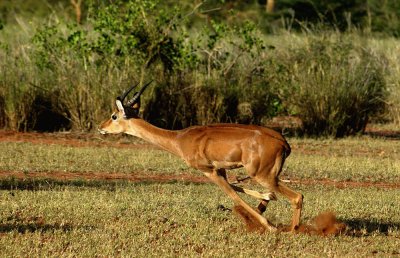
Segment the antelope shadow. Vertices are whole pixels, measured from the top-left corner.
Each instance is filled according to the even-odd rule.
[[[31,178],[21,179],[10,177],[11,178],[1,179],[0,182],[0,190],[7,190],[11,191],[18,190],[34,191],[51,190],[55,191],[62,190],[66,187],[71,187],[94,188],[102,189],[108,191],[116,191],[117,188],[122,187],[126,187],[134,185],[138,185],[167,184],[179,184],[183,185],[200,184],[204,184],[204,182],[189,181],[174,179],[167,179],[163,180],[153,179],[141,179],[132,181],[123,179],[118,179],[112,180],[104,179],[92,180],[84,179],[62,180],[53,179],[49,178]],[[14,193],[10,192],[11,196]]]
[[[351,219],[342,220],[340,221],[344,223],[347,225],[349,233],[352,235],[357,236],[362,236],[369,235],[373,233],[377,233],[385,235],[389,234],[390,230],[400,230],[400,222],[397,221],[393,222],[381,222],[370,220],[363,218],[355,218]]]
[[[34,221],[35,222],[28,222],[6,223],[0,223],[0,233],[6,233],[16,231],[22,234],[27,233],[31,233],[39,231],[42,232],[46,232],[61,231],[66,232],[71,231],[74,227],[70,224],[64,224],[62,225],[57,223],[51,224]]]

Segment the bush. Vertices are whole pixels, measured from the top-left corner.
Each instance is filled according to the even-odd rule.
[[[380,118],[381,121],[388,121],[393,123],[398,128],[400,128],[400,56],[398,55],[400,48],[398,40],[391,38],[378,39],[372,40],[371,44],[386,56],[388,60],[385,77],[387,84],[389,95],[387,99],[388,108],[388,112],[383,114]]]
[[[27,124],[25,127],[35,131],[42,132],[50,132],[64,130],[69,130],[71,127],[69,116],[69,112],[66,107],[62,106],[63,102],[59,101],[57,97],[61,96],[56,92],[50,92],[41,93],[37,92],[34,97],[32,103],[27,111],[27,116],[26,120]]]
[[[363,132],[370,116],[383,110],[386,97],[386,84],[383,76],[384,64],[383,58],[377,55],[357,39],[340,34],[332,33],[333,34],[324,33],[320,36],[310,35],[303,46],[298,46],[278,52],[272,58],[270,65],[274,72],[271,76],[271,80],[286,109],[292,114],[298,115],[303,121],[305,134],[309,135],[341,137]],[[354,44],[358,40],[360,44]]]
[[[5,106],[5,101],[3,96],[1,94],[0,96],[0,128],[4,128],[6,125],[7,117],[6,119]]]
[[[115,104],[115,97],[131,84],[155,79],[155,87],[144,94],[143,105],[145,120],[165,128],[183,128],[191,125],[227,122],[262,124],[264,120],[283,112],[300,115],[304,121],[305,134],[341,136],[362,131],[369,117],[382,108],[385,95],[385,83],[383,79],[381,58],[370,50],[346,36],[324,34],[319,37],[320,32],[308,33],[296,47],[283,47],[298,36],[292,34],[289,39],[262,35],[254,23],[244,21],[238,26],[227,26],[225,22],[210,20],[202,27],[192,27],[191,16],[197,9],[185,13],[178,8],[162,5],[156,0],[135,1],[131,0],[94,5],[94,1],[88,1],[85,10],[88,18],[80,26],[71,21],[64,21],[58,17],[48,20],[45,26],[20,22],[28,33],[38,26],[33,38],[19,40],[15,30],[5,27],[0,39],[7,39],[6,44],[0,44],[0,94],[4,100],[4,119],[7,127],[18,130],[37,129],[41,119],[48,116],[64,121],[62,128],[81,130],[93,130],[100,121],[108,117]],[[271,39],[275,40],[276,50],[264,42]]]
[[[266,60],[265,52],[269,51],[265,46],[254,24],[248,22],[241,28],[228,28],[225,24],[211,21],[211,28],[204,28],[200,35],[189,38],[187,44],[191,44],[192,54],[189,59],[196,62],[188,62],[185,55],[179,56],[178,60],[182,60],[172,71],[163,74],[161,81],[145,110],[146,119],[155,123],[160,126],[170,128],[182,128],[196,124],[205,124],[227,122],[249,123],[260,124],[263,118],[272,116],[276,114],[276,110],[273,105],[277,99],[271,92],[267,78],[263,72],[263,67]],[[182,45],[185,49],[189,49],[189,45]]]
[[[269,107],[271,102],[268,84],[261,71],[265,57],[265,47],[256,26],[250,22],[244,23],[243,27],[230,28],[222,23],[211,21],[209,26],[193,32],[190,37],[186,27],[187,19],[177,7],[171,13],[163,6],[156,6],[157,1],[149,0],[142,3],[138,1],[118,1],[103,7],[92,6],[91,25],[86,27],[54,25],[45,26],[38,30],[34,38],[36,49],[34,59],[39,70],[52,75],[55,86],[61,96],[60,100],[68,108],[71,121],[74,128],[82,130],[91,130],[96,121],[109,115],[102,107],[106,105],[112,107],[116,96],[133,81],[143,82],[151,78],[156,78],[158,86],[153,96],[144,100],[145,116],[149,121],[167,128],[181,128],[196,124],[206,124],[216,122],[236,122],[259,123],[263,117],[274,114]],[[248,103],[250,112],[244,113],[237,109],[241,103]]]

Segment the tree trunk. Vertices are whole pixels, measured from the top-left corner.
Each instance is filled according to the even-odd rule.
[[[273,13],[275,2],[275,0],[267,0],[266,3],[266,12],[269,13]]]

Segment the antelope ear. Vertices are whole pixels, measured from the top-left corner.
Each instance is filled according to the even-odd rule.
[[[122,103],[118,98],[116,101],[116,103],[117,107],[120,112],[124,115],[125,115],[125,111]]]

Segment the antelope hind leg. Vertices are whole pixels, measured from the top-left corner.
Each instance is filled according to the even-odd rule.
[[[303,203],[303,195],[294,191],[285,185],[281,182],[278,182],[277,191],[279,192],[288,198],[292,204],[293,210],[294,208],[291,226],[291,231],[295,231],[299,226],[300,224],[300,220]]]
[[[257,207],[257,211],[259,214],[263,214],[266,210],[267,204],[268,206],[269,201],[276,201],[277,199],[277,197],[275,193],[274,192],[260,193],[256,191],[243,188],[231,184],[231,186],[235,191],[244,193],[261,200],[261,201]]]
[[[257,191],[252,190],[240,187],[230,184],[231,187],[237,192],[245,193],[246,194],[261,200],[272,201],[276,201],[277,199],[277,197],[274,192],[271,192],[261,193]]]

